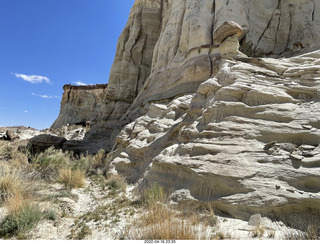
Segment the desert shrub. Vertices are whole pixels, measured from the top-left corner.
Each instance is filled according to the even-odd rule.
[[[134,226],[139,228],[132,229],[130,230],[129,237],[133,239],[156,240],[189,240],[208,239],[203,228],[210,228],[216,225],[217,220],[211,208],[205,214],[196,213],[187,209],[173,209],[169,207],[167,194],[164,188],[156,183],[154,183],[142,193],[141,200],[145,212],[134,222]]]
[[[150,240],[191,240],[204,239],[204,237],[199,236],[199,234],[196,228],[187,221],[189,220],[178,219],[174,220],[172,219],[168,219],[168,220],[157,223],[143,230],[143,233],[140,233],[139,239]]]
[[[23,152],[25,151],[18,150],[18,145],[15,145],[11,143],[3,141],[0,140],[0,159],[4,160],[10,164],[10,165],[15,167],[16,168],[24,168],[29,166],[28,161],[28,156],[29,156],[28,152]]]
[[[142,195],[142,201],[149,206],[152,206],[160,202],[160,203],[164,203],[167,199],[167,196],[165,192],[164,187],[161,186],[156,183],[155,183],[151,185],[151,187],[145,190]]]
[[[92,160],[90,166],[92,169],[103,168],[106,166],[106,152],[102,149],[100,149],[97,154],[96,153],[93,157],[92,155]]]
[[[222,240],[226,239],[225,234],[222,232],[220,231],[215,234],[214,239],[218,240]]]
[[[141,215],[136,224],[140,227],[132,231],[132,239],[157,240],[189,240],[206,239],[204,233],[201,233],[199,226],[201,220],[194,215],[188,217],[188,216],[179,215],[179,213],[171,209],[165,204],[159,202],[155,204],[150,205],[145,214]]]
[[[53,210],[45,210],[47,211],[43,212],[43,217],[46,219],[54,221],[57,219],[57,213]]]
[[[83,222],[81,222],[78,227],[77,229],[72,229],[69,238],[73,240],[82,240],[87,236],[92,234],[92,232],[90,228]]]
[[[14,211],[9,212],[9,213],[0,224],[0,236],[7,238],[9,237],[22,235],[27,232],[34,228],[37,224],[42,218],[43,214],[40,210],[39,206],[37,205],[36,205],[27,204],[22,206],[18,209]]]
[[[22,186],[21,182],[13,175],[6,175],[0,178],[0,199],[2,203],[6,198],[10,197],[15,194],[20,194]]]
[[[0,203],[2,203],[6,201],[6,199],[15,196],[20,195],[18,196],[22,198],[25,199],[32,197],[38,184],[29,177],[28,172],[21,169],[16,169],[12,166],[8,165],[1,165],[0,168]]]
[[[38,154],[31,158],[31,162],[33,165],[39,177],[46,180],[50,182],[54,181],[59,175],[59,169],[66,166],[70,164],[71,158],[71,156],[69,152],[64,152],[61,150],[57,150],[53,148],[55,147],[51,147],[44,152]]]
[[[113,175],[106,181],[105,185],[108,189],[109,190],[111,195],[114,196],[118,193],[123,192],[125,192],[127,185],[125,178],[119,175]]]
[[[210,208],[210,212],[208,217],[207,220],[208,225],[212,226],[210,227],[216,226],[218,221],[216,216],[215,216],[214,212],[212,208]]]
[[[76,159],[73,162],[72,160],[71,167],[73,169],[78,169],[84,171],[82,172],[87,172],[89,169],[90,165],[89,165],[90,163],[88,159],[89,156],[85,156],[81,155],[80,158]]]
[[[58,182],[64,185],[66,189],[79,188],[84,187],[85,183],[84,181],[85,179],[85,175],[83,171],[79,169],[63,168],[59,171],[59,177]]]
[[[46,200],[54,202],[57,202],[58,200],[58,198],[66,198],[64,197],[76,200],[78,200],[78,195],[74,194],[69,190],[65,191],[66,190],[62,190],[56,193],[50,194],[43,199]]]
[[[258,225],[252,230],[251,231],[252,237],[259,237],[259,238],[263,237],[263,236],[265,232],[265,228],[262,226]]]
[[[81,154],[78,158],[74,158],[72,162],[71,163],[73,169],[80,169],[84,171],[89,175],[93,175],[97,174],[99,168],[102,173],[104,173],[107,171],[106,154],[104,150],[102,149],[100,150],[99,150],[97,154],[93,155],[88,154],[86,155]]]

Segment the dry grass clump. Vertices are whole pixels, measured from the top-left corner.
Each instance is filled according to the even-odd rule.
[[[39,222],[39,216],[40,211],[32,202],[34,199],[34,194],[38,183],[34,181],[28,176],[28,172],[25,172],[21,169],[15,169],[14,167],[7,164],[2,164],[0,167],[1,172],[0,175],[0,203],[7,209],[8,213],[5,217],[0,224],[0,236],[6,238],[10,237],[15,236],[19,239],[24,238],[23,234],[35,226],[35,224]]]
[[[28,176],[28,172],[24,172],[23,170],[19,169],[15,169],[14,167],[7,164],[1,164],[0,167],[0,204],[3,203],[9,199],[14,198],[19,196],[24,199],[28,199],[32,198],[34,194],[38,184],[34,181]]]
[[[190,224],[189,220],[169,218],[158,223],[154,224],[149,227],[142,230],[138,239],[153,240],[192,240],[205,239],[205,237],[200,234],[199,230],[194,226]]]
[[[82,155],[78,156],[71,152],[67,152],[60,150],[55,149],[52,147],[43,152],[38,154],[31,158],[31,163],[35,169],[35,173],[40,177],[38,178],[44,179],[50,183],[58,180],[58,182],[63,182],[66,186],[70,183],[69,187],[80,187],[84,186],[82,178],[84,179],[86,173],[92,174],[92,172],[96,173],[98,169],[105,169],[106,165],[105,160],[105,156],[106,154],[104,150],[100,150],[96,155]]]
[[[286,235],[286,239],[291,240],[319,240],[320,238],[320,226],[318,222],[311,222],[313,223],[308,223],[301,227],[302,231],[300,231]]]
[[[68,189],[76,188],[80,188],[85,186],[85,174],[82,170],[78,169],[73,170],[73,169],[68,168],[64,168],[60,170],[59,171],[59,175],[58,182],[62,184]]]
[[[127,185],[127,183],[124,177],[120,175],[112,175],[106,180],[105,185],[110,192],[109,194],[112,196],[114,196],[122,192],[125,192]]]
[[[97,174],[101,175],[105,174],[108,170],[108,166],[106,158],[106,152],[102,149],[100,150],[99,150],[97,154],[93,155],[87,154],[89,155],[85,155],[81,154],[80,156],[74,155],[70,153],[70,163],[72,168],[77,168],[83,170],[87,174],[91,176],[93,175],[97,175]]]
[[[26,199],[30,198],[29,193],[30,192],[26,192],[21,183],[15,179],[9,176],[0,179],[0,187],[1,201],[10,212],[11,208],[13,210],[19,208],[24,203],[25,199]]]
[[[90,160],[90,164],[89,164],[91,169],[104,168],[106,165],[106,152],[102,149],[100,149],[97,154],[96,154],[92,156],[91,157],[87,156]]]
[[[31,199],[29,198],[24,197],[21,193],[17,191],[18,192],[11,192],[13,193],[9,196],[5,198],[4,203],[5,208],[7,209],[9,213],[12,212],[14,212],[18,210],[27,204]]]
[[[35,169],[35,173],[39,178],[44,179],[49,182],[56,180],[59,175],[59,170],[64,167],[70,164],[71,153],[67,152],[63,152],[62,150],[55,150],[53,146],[45,151],[39,154],[38,154],[31,158],[31,163],[34,169]]]
[[[313,216],[309,216],[307,219],[299,216],[295,216],[293,217],[294,221],[294,225],[289,226],[292,227],[300,231],[291,232],[286,235],[286,239],[289,240],[319,240],[320,238],[320,215],[318,214],[314,214]]]
[[[16,168],[28,168],[29,166],[28,161],[29,153],[25,151],[21,150],[19,150],[19,146],[22,146],[18,143],[14,143],[0,140],[0,162],[2,159],[2,161],[7,163]]]
[[[13,175],[4,175],[4,176],[0,178],[0,200],[3,201],[7,198],[11,196],[15,193],[17,192],[21,192],[22,185],[20,181]]]
[[[149,189],[145,191],[142,198],[145,205],[146,211],[137,221],[136,224],[139,228],[131,233],[133,239],[162,240],[191,240],[206,239],[205,235],[201,231],[201,222],[200,217],[194,214],[190,215],[181,214],[181,211],[175,211],[171,209],[166,202],[167,201],[167,197],[165,193],[164,188],[154,183]]]
[[[259,238],[263,237],[263,236],[265,232],[265,228],[263,226],[259,225],[257,225],[251,232],[253,237],[259,237]]]
[[[319,223],[315,223],[308,225],[307,229],[305,233],[305,238],[308,240],[319,240],[320,238],[320,228]]]
[[[27,239],[25,234],[32,229],[39,223],[42,218],[49,218],[49,215],[47,215],[40,210],[39,205],[35,204],[28,203],[24,201],[20,206],[16,205],[16,208],[9,209],[9,212],[0,224],[0,236],[6,238],[15,236],[19,239]]]

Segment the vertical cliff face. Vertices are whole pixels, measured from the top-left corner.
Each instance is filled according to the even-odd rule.
[[[248,219],[250,214],[257,213],[281,218],[285,217],[288,222],[294,223],[294,218],[309,216],[319,211],[319,147],[320,141],[319,118],[319,54],[320,28],[320,6],[317,1],[309,0],[227,0],[170,0],[151,2],[158,5],[160,30],[151,55],[152,61],[148,75],[138,90],[131,87],[132,83],[119,79],[111,93],[110,100],[131,97],[123,94],[121,86],[127,89],[126,94],[135,94],[133,102],[119,113],[118,132],[106,139],[112,142],[106,147],[109,152],[108,159],[115,171],[126,176],[128,180],[143,187],[155,181],[171,190],[182,199],[196,203],[209,202],[222,211],[236,217]],[[112,72],[120,73],[120,65],[133,65],[135,61],[119,59]],[[124,45],[123,53],[131,53],[132,47]],[[130,35],[126,31],[124,40],[130,40]],[[131,13],[129,21],[133,18]]]
[[[320,20],[316,18],[320,12],[320,2],[312,0],[273,0],[267,1],[257,0],[136,0],[130,13],[128,21],[119,39],[116,54],[109,78],[108,88],[100,105],[100,111],[94,119],[98,124],[92,128],[86,139],[88,142],[94,140],[97,136],[106,138],[101,144],[108,152],[113,147],[115,137],[124,126],[138,116],[144,113],[143,108],[137,109],[149,102],[172,98],[178,95],[195,92],[201,83],[216,74],[221,57],[220,43],[214,43],[214,33],[225,21],[233,21],[242,27],[243,33],[237,38],[240,42],[240,51],[249,56],[270,56],[275,57],[296,51],[316,49],[320,42]],[[70,120],[67,110],[63,114],[53,126],[58,126]],[[86,113],[81,117],[87,117]]]
[[[107,85],[96,85],[80,86],[66,85],[63,87],[64,93],[61,102],[61,106],[60,113],[58,117],[51,127],[51,128],[55,129],[67,124],[84,124],[87,122],[96,121],[99,116],[107,88]]]
[[[95,152],[101,147],[109,151],[112,147],[114,142],[114,138],[123,126],[121,122],[121,117],[125,114],[142,87],[150,73],[152,61],[153,51],[159,36],[161,30],[162,16],[162,1],[156,0],[139,0],[134,3],[129,16],[129,19],[118,41],[116,55],[111,70],[108,85],[97,122],[92,128],[85,139],[84,146],[86,151]]]
[[[304,0],[300,1],[290,0],[283,0],[261,1],[253,0],[255,1],[247,1],[248,31],[243,41],[243,50],[250,55],[276,54],[277,55],[300,48],[307,47],[318,47],[320,34],[319,33],[319,20],[314,16],[318,16],[320,9],[320,2],[313,0]]]
[[[320,73],[319,52],[320,44],[320,1],[310,0],[136,0],[131,11],[128,22],[119,39],[116,55],[112,68],[108,85],[99,108],[93,119],[94,123],[82,143],[69,141],[63,143],[63,148],[94,153],[103,148],[109,153],[108,160],[114,171],[125,175],[129,181],[143,187],[155,181],[172,190],[183,198],[198,203],[209,202],[222,211],[236,217],[247,219],[253,212],[284,218],[294,224],[293,213],[300,217],[307,217],[320,211],[320,170],[320,110]],[[65,123],[62,115],[59,124]]]
[[[186,92],[194,91],[199,84],[214,73],[216,67],[215,63],[219,56],[220,50],[214,41],[214,32],[226,21],[233,21],[242,27],[244,33],[239,37],[240,45],[240,51],[249,56],[271,56],[275,57],[304,48],[310,49],[319,47],[320,33],[320,22],[314,16],[320,15],[320,3],[312,0],[294,1],[274,0],[270,1],[254,0],[235,0],[225,1],[201,0],[197,1],[187,0],[163,1],[162,13],[163,19],[161,33],[153,53],[152,71],[143,90],[139,95],[138,100],[144,103],[153,100],[171,97]]]
[[[158,39],[160,33],[162,20],[162,1],[156,0],[137,0],[134,4],[130,13],[128,22],[118,40],[116,55],[111,70],[109,80],[109,85],[107,93],[107,99],[126,102],[131,104],[137,95],[150,73],[152,61],[153,51]]]

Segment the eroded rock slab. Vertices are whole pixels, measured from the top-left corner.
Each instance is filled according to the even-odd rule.
[[[33,153],[40,153],[53,146],[56,149],[62,149],[63,143],[65,143],[67,140],[65,138],[61,137],[59,137],[47,134],[41,134],[43,135],[39,135],[30,139],[27,146],[27,149]]]
[[[222,59],[219,66],[219,72],[212,78],[200,85],[198,91],[192,94],[177,97],[172,100],[153,102],[144,107],[146,113],[124,128],[117,137],[114,149],[109,155],[109,160],[118,172],[123,174],[133,182],[141,182],[138,186],[143,187],[153,182],[159,183],[176,193],[186,188],[190,193],[190,197],[202,202],[210,202],[223,212],[238,218],[249,220],[250,216],[256,213],[279,218],[283,217],[293,224],[295,216],[306,217],[307,210],[317,215],[320,204],[320,171],[318,155],[320,140],[320,124],[319,93],[320,83],[315,79],[306,79],[300,78],[307,73],[316,78],[318,71],[311,72],[308,68],[317,65],[320,52],[316,51],[289,59],[269,59],[239,58],[238,60]],[[305,72],[289,77],[285,75],[286,71],[303,63],[306,68]],[[278,67],[285,67],[283,72],[278,71]]]

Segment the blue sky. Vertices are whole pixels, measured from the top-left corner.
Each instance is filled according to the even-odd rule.
[[[114,57],[118,38],[127,21],[134,0],[0,0],[0,126],[26,125],[39,129],[49,128],[59,114],[61,97],[63,92],[63,84],[100,84],[108,82],[109,73]]]

